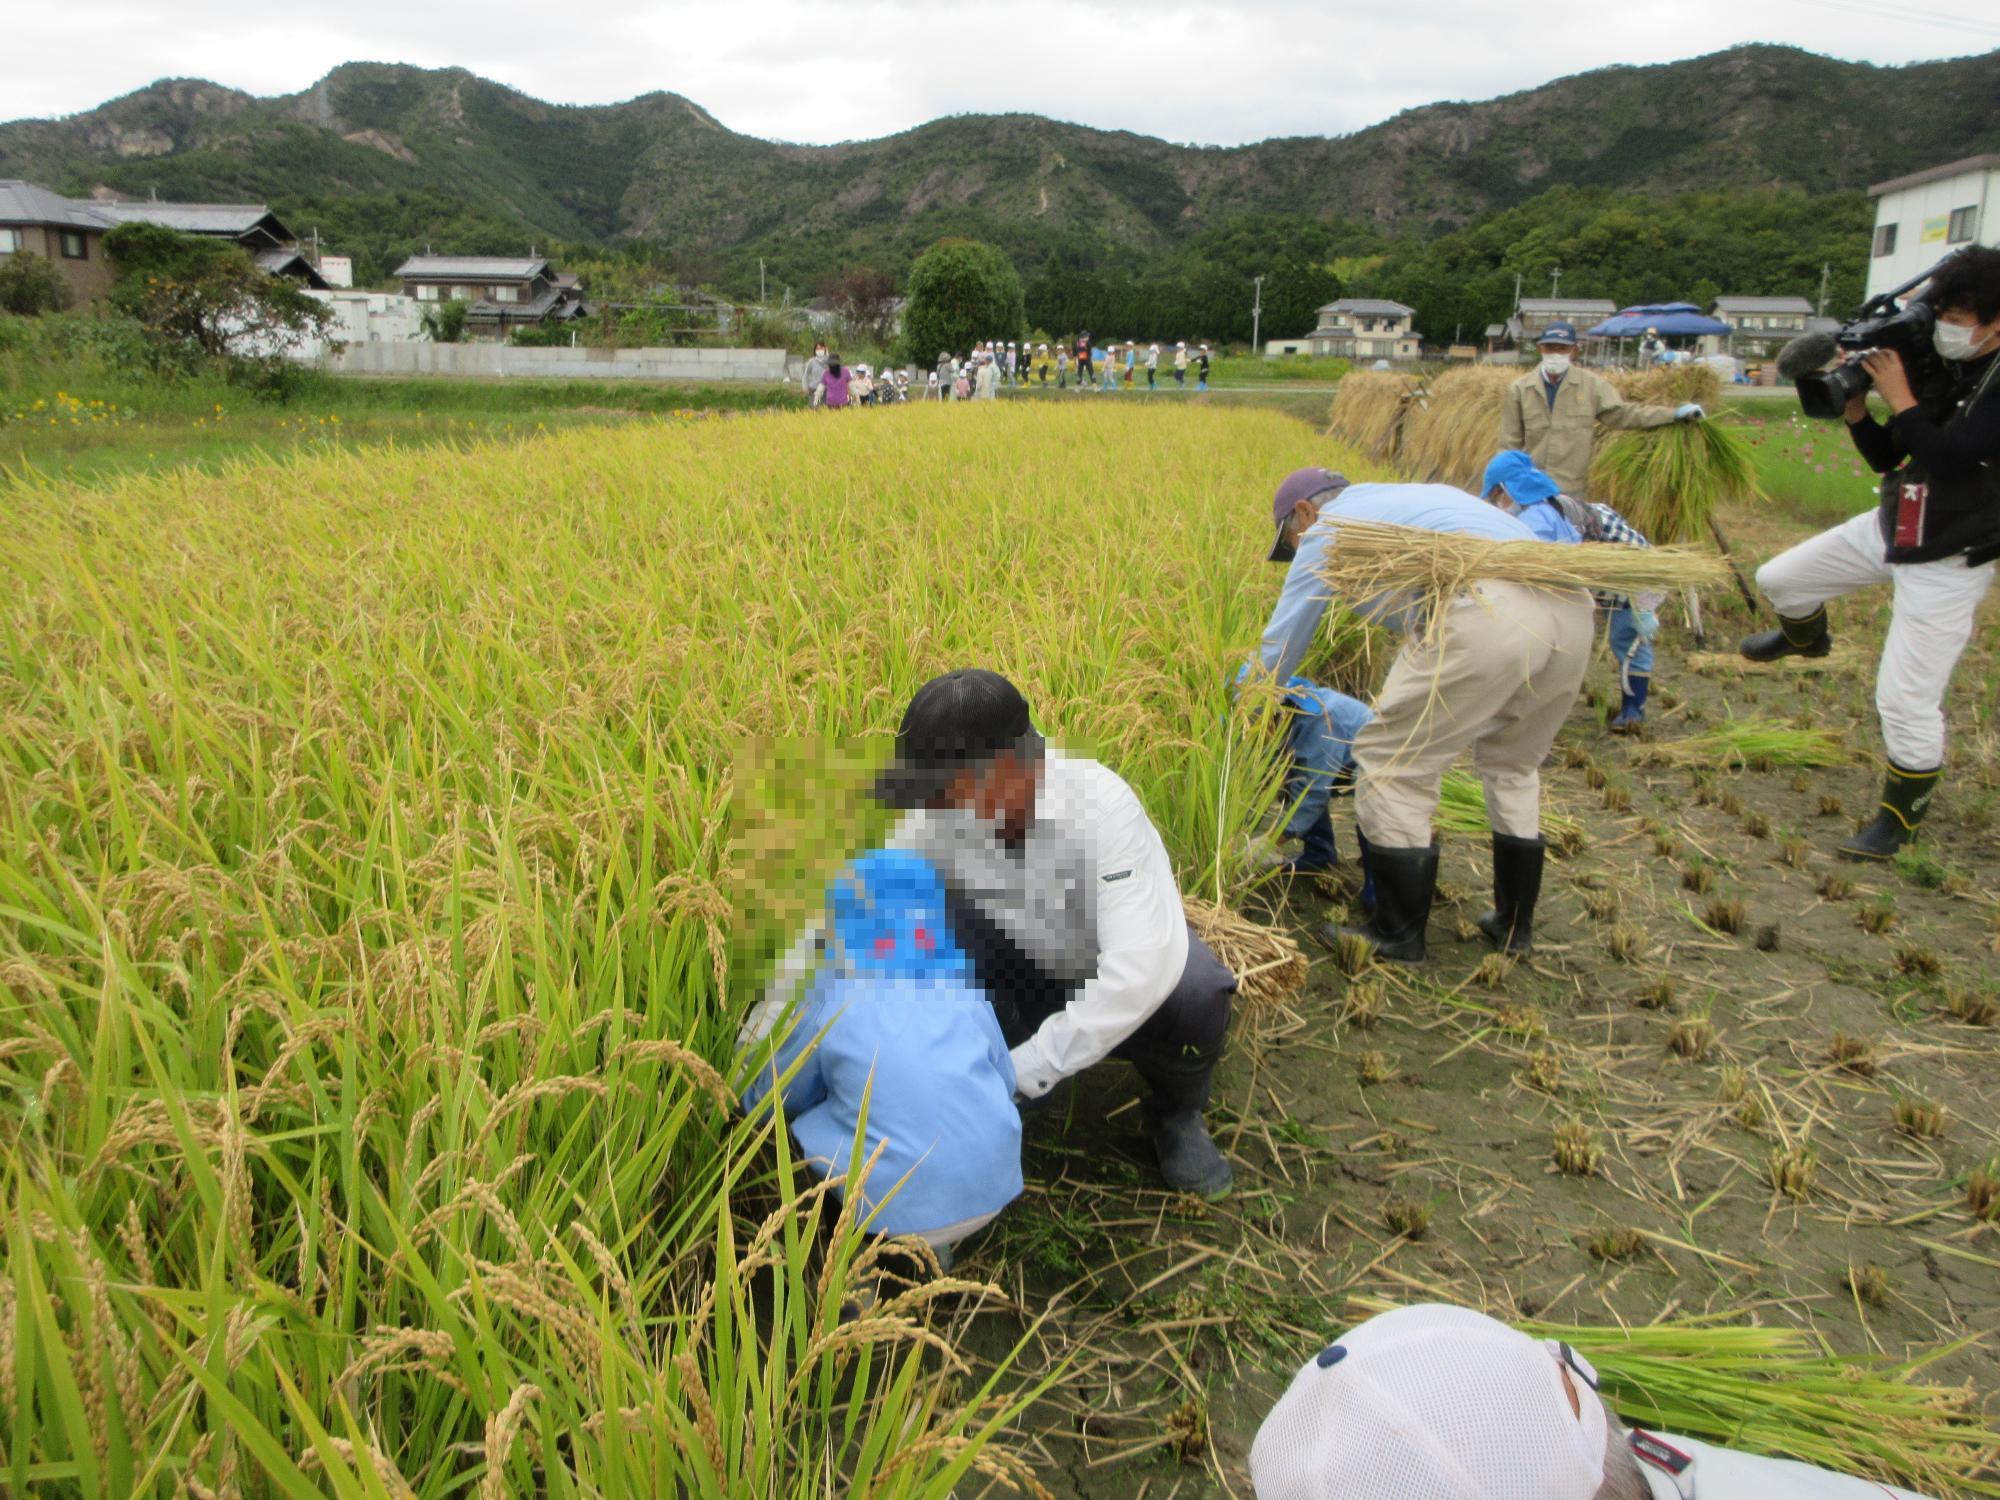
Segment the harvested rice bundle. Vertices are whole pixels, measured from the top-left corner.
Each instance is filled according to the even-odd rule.
[[[1973,1387],[1934,1384],[1922,1377],[1927,1366],[1978,1341],[1975,1334],[1908,1362],[1840,1355],[1810,1328],[1731,1325],[1715,1314],[1639,1325],[1565,1325],[1505,1319],[1530,1336],[1566,1342],[1592,1362],[1602,1394],[1627,1423],[1941,1495],[2000,1495],[1991,1467],[2000,1447],[2000,1434],[1986,1421]],[[1380,1298],[1357,1296],[1347,1300],[1350,1316],[1367,1317],[1396,1305]]]
[[[1683,364],[1619,373],[1612,377],[1613,383],[1626,400],[1637,404],[1676,405],[1686,402],[1696,402],[1713,412],[1721,394],[1721,381],[1715,370],[1707,365]]]
[[[1655,742],[1646,747],[1645,758],[1656,763],[1680,766],[1729,766],[1764,765],[1815,768],[1845,764],[1851,757],[1839,738],[1826,730],[1802,727],[1783,720],[1732,719],[1705,733],[1681,739]]]
[[[1253,1005],[1280,1004],[1297,994],[1304,986],[1308,964],[1297,942],[1287,933],[1251,920],[1225,907],[1195,897],[1183,895],[1184,912],[1193,929],[1237,978],[1241,1000]]]
[[[1727,426],[1714,420],[1620,433],[1597,447],[1589,475],[1589,496],[1612,506],[1653,542],[1683,542],[1714,535],[1714,513],[1721,503],[1754,498],[1759,494],[1755,466],[1747,444]]]
[[[1329,413],[1329,434],[1355,447],[1375,462],[1393,462],[1397,457],[1405,419],[1423,388],[1422,381],[1414,376],[1376,372],[1356,372],[1342,378]]]
[[[1497,448],[1502,406],[1507,389],[1520,373],[1505,367],[1474,366],[1452,369],[1435,378],[1404,422],[1400,463],[1416,480],[1475,487]]]
[[[1492,831],[1486,807],[1483,786],[1478,777],[1460,770],[1447,771],[1441,784],[1439,804],[1433,819],[1436,828],[1442,833],[1482,838],[1489,836]],[[1582,849],[1587,841],[1583,825],[1578,819],[1555,812],[1544,805],[1540,818],[1542,836],[1557,854],[1567,854]]]
[[[1445,533],[1384,523],[1341,519],[1321,565],[1320,576],[1336,592],[1357,605],[1381,595],[1408,592],[1435,599],[1450,598],[1476,580],[1508,581],[1545,588],[1587,588],[1620,594],[1698,586],[1728,578],[1727,564],[1714,554],[1676,547],[1630,548],[1605,545],[1568,545],[1536,541],[1498,542],[1459,533]]]

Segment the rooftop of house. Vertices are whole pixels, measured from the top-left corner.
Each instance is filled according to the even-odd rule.
[[[1518,304],[1518,313],[1530,316],[1580,314],[1588,313],[1610,315],[1618,310],[1615,303],[1608,299],[1572,298],[1521,298]]]
[[[1390,300],[1365,299],[1341,299],[1322,306],[1316,310],[1322,314],[1330,312],[1346,312],[1369,316],[1389,316],[1396,317],[1413,316],[1415,309]]]
[[[1892,192],[1954,177],[1981,172],[2000,170],[2000,153],[1987,153],[1970,157],[1872,185],[1868,190],[1870,196],[1879,197]]]
[[[406,280],[529,281],[549,271],[549,260],[539,257],[493,257],[424,255],[408,258],[393,274]]]
[[[144,222],[186,233],[239,236],[265,225],[268,220],[276,238],[291,239],[290,235],[265,204],[219,204],[141,201],[92,201],[89,207],[115,222]]]
[[[1716,298],[1713,307],[1716,312],[1799,314],[1808,315],[1813,312],[1813,303],[1801,296],[1721,296]]]
[[[112,221],[99,212],[96,205],[67,198],[20,179],[0,179],[0,223],[50,225],[103,230],[112,226]]]

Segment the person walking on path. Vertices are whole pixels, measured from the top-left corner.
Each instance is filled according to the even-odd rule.
[[[1018,1093],[1030,1101],[1108,1056],[1129,1061],[1147,1087],[1144,1114],[1163,1177],[1174,1190],[1213,1197],[1229,1190],[1232,1172],[1202,1120],[1225,1046],[1237,980],[1189,926],[1165,846],[1133,790],[1107,766],[1047,747],[1018,688],[993,671],[965,668],[930,680],[913,695],[898,730],[894,762],[875,783],[877,801],[904,812],[887,845],[928,858],[944,878],[952,932],[970,957],[1010,1044]]]
[[[1573,324],[1555,321],[1537,339],[1542,356],[1538,366],[1512,383],[1503,398],[1497,448],[1522,450],[1571,497],[1586,498],[1589,470],[1599,425],[1616,429],[1644,429],[1704,418],[1703,408],[1692,402],[1673,407],[1629,403],[1607,379],[1573,363],[1579,337]]]
[[[1913,838],[1941,782],[1947,744],[1943,698],[2000,560],[2000,270],[2000,249],[1972,247],[1947,260],[1919,295],[1936,313],[1932,339],[1941,367],[1919,392],[1895,350],[1875,350],[1861,360],[1891,415],[1886,425],[1870,414],[1866,392],[1846,405],[1845,420],[1858,453],[1881,478],[1878,505],[1768,560],[1756,573],[1758,587],[1777,609],[1779,628],[1750,635],[1739,644],[1745,658],[1765,663],[1786,655],[1825,656],[1832,649],[1826,603],[1863,588],[1887,582],[1892,592],[1890,620],[1878,668],[1875,698],[1887,760],[1883,792],[1872,820],[1837,851],[1853,860],[1889,860]]]
[[[1086,330],[1077,337],[1075,348],[1075,359],[1079,388],[1088,385],[1093,380],[1093,359],[1090,333]]]
[[[1484,579],[1436,605],[1439,618],[1426,618],[1421,603],[1395,595],[1350,602],[1356,613],[1405,637],[1373,706],[1375,717],[1355,733],[1356,813],[1366,881],[1373,881],[1374,908],[1358,931],[1383,958],[1422,962],[1440,855],[1432,827],[1443,773],[1467,749],[1482,779],[1493,841],[1495,909],[1480,919],[1481,931],[1513,953],[1529,950],[1546,849],[1540,834],[1540,768],[1582,684],[1594,634],[1593,600],[1583,589],[1543,589]],[[1441,485],[1369,483],[1336,487],[1320,469],[1291,474],[1273,497],[1274,559],[1290,566],[1260,649],[1260,660],[1279,682],[1290,677],[1304,658],[1332,596],[1319,573],[1344,520],[1372,521],[1501,541],[1536,541],[1527,525],[1459,489]],[[1333,943],[1346,932],[1327,924],[1320,936]]]
[[[1131,343],[1127,343],[1124,350],[1124,385],[1128,390],[1134,385],[1137,359],[1137,346]]]
[[[1199,347],[1195,360],[1197,377],[1196,390],[1202,392],[1207,390],[1211,362],[1210,349],[1205,343]]]
[[[1114,343],[1105,352],[1104,356],[1099,362],[1101,369],[1101,382],[1099,388],[1101,392],[1115,392],[1118,388],[1118,357],[1119,347]]]
[[[1146,382],[1149,393],[1157,390],[1157,372],[1160,355],[1159,344],[1149,344],[1145,359]]]
[[[844,409],[849,403],[851,383],[853,379],[853,371],[844,366],[837,354],[829,355],[827,370],[821,380],[825,407],[834,410]]]
[[[826,344],[816,341],[811,355],[806,362],[803,379],[803,389],[808,398],[809,408],[818,408],[822,403],[824,396],[822,385],[828,364]]]
[[[1177,387],[1184,388],[1189,359],[1186,342],[1177,342],[1173,363],[1173,372]]]

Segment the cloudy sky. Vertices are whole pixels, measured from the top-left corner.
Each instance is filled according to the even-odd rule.
[[[1435,99],[1486,99],[1602,65],[1670,61],[1753,41],[1790,43],[1849,59],[1891,63],[1983,52],[2000,45],[2000,15],[1987,0],[1663,0],[1629,6],[1597,0],[1427,0],[1421,4],[1317,0],[757,0],[754,6],[622,0],[578,10],[519,0],[342,0],[322,6],[215,0],[73,0],[12,7],[0,69],[0,119],[79,112],[163,76],[197,76],[263,95],[301,90],[342,60],[462,66],[552,102],[604,103],[663,88],[691,97],[736,131],[809,143],[884,135],[948,113],[1022,110],[1181,141],[1232,144],[1276,135],[1345,133]]]

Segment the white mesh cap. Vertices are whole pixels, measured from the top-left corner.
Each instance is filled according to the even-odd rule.
[[[1588,1365],[1558,1345],[1535,1340],[1471,1309],[1424,1304],[1383,1313],[1359,1325],[1303,1368],[1260,1427],[1249,1460],[1256,1500],[1592,1500],[1602,1481],[1607,1422]],[[1573,1414],[1560,1375],[1568,1353],[1580,1409]]]

